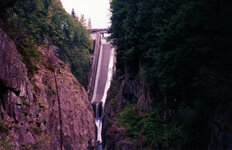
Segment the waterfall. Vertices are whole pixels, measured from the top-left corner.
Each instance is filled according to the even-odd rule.
[[[92,97],[91,101],[92,105],[95,115],[95,122],[97,129],[97,143],[96,150],[102,150],[102,125],[102,121],[104,114],[104,108],[107,96],[107,93],[110,87],[113,74],[114,61],[115,53],[115,49],[111,47],[109,48],[110,43],[107,43],[105,39],[101,39],[104,37],[100,36],[100,40],[101,40],[99,55],[97,63],[96,71],[96,76],[94,80],[93,96]],[[106,48],[105,50],[103,47],[104,43],[106,45],[108,45],[108,49]],[[102,87],[102,90],[104,87],[104,91],[99,92],[99,87]],[[103,53],[104,50],[108,52],[104,54]],[[108,57],[109,59],[104,58],[104,57]],[[101,68],[101,67],[105,67],[106,68]],[[107,75],[105,74],[103,73],[107,73]],[[103,74],[105,75],[100,75]],[[110,54],[109,52],[110,50]],[[105,63],[104,61],[105,59]],[[107,65],[107,69],[106,67]],[[101,79],[101,83],[100,81]],[[103,81],[104,79],[104,83]]]
[[[114,57],[114,49],[112,49],[111,52],[109,64],[108,70],[108,74],[106,83],[103,96],[101,102],[102,103],[97,103],[96,106],[95,118],[95,122],[97,127],[97,142],[100,143],[102,142],[102,138],[101,134],[102,130],[102,121],[104,114],[104,108],[107,96],[107,93],[110,87],[113,74]]]

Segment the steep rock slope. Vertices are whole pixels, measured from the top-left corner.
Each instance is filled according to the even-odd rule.
[[[142,136],[139,136],[137,140],[132,137],[128,136],[125,128],[119,125],[119,124],[116,120],[120,113],[125,107],[126,105],[136,103],[139,109],[144,110],[149,110],[151,106],[151,99],[150,95],[149,90],[147,90],[143,83],[144,82],[139,82],[132,79],[129,73],[124,74],[126,75],[121,75],[117,74],[108,93],[108,95],[105,108],[104,119],[103,129],[104,133],[104,141],[105,149],[115,150],[119,149],[126,150],[143,149],[142,144],[143,140],[144,140]]]
[[[69,68],[53,54],[53,50],[57,47],[39,46],[37,49],[42,53],[40,61],[37,61],[32,75],[28,75],[29,73],[26,65],[22,62],[23,58],[20,55],[14,42],[0,29],[0,111],[0,146],[6,149],[59,149],[61,148],[70,150],[73,149],[90,149],[94,146],[95,140],[95,127],[94,123],[93,112],[85,90],[71,73]]]
[[[104,145],[104,150],[119,150],[117,149],[126,150],[151,150],[155,148],[149,147],[144,147],[144,143],[146,139],[144,135],[143,131],[138,131],[136,127],[132,127],[131,124],[141,126],[141,118],[137,120],[138,114],[143,117],[148,117],[148,114],[143,110],[148,110],[152,107],[150,90],[144,86],[143,82],[139,82],[131,79],[129,74],[127,72],[123,75],[116,74],[110,89],[108,95],[105,106],[104,113],[103,131]],[[211,130],[209,136],[210,140],[208,144],[208,149],[211,150],[228,150],[232,149],[232,127],[231,118],[225,116],[220,115],[214,116],[214,120],[210,125]],[[122,113],[124,113],[124,116],[127,121],[124,126],[120,125],[120,121],[119,118]],[[125,111],[125,110],[130,104],[137,106],[132,109]],[[156,138],[155,133],[152,140],[156,145],[157,143]],[[133,134],[137,132],[139,133],[134,138],[133,135]],[[191,146],[185,149],[193,149]],[[138,108],[137,110],[134,108]]]

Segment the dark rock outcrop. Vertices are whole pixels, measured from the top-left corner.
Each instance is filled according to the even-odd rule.
[[[142,139],[137,141],[136,141],[132,138],[128,137],[124,128],[119,126],[115,120],[124,107],[128,104],[135,103],[137,103],[139,109],[144,110],[149,110],[151,105],[150,96],[148,92],[145,88],[144,84],[131,79],[127,73],[126,75],[120,76],[118,75],[114,80],[108,93],[108,96],[106,101],[105,108],[103,124],[103,133],[105,150],[116,150],[120,149],[125,150],[129,150],[142,149]]]
[[[144,140],[142,136],[138,135],[138,139],[135,139],[128,137],[125,128],[121,127],[117,121],[115,121],[119,114],[127,104],[136,103],[138,108],[141,110],[149,110],[151,107],[151,97],[149,91],[142,82],[135,81],[130,79],[128,73],[120,76],[116,75],[109,91],[105,106],[103,125],[104,150],[119,150],[117,149],[126,150],[144,150],[144,149],[148,150],[153,149],[148,147],[146,148],[143,147],[143,140]],[[213,122],[209,121],[209,143],[205,143],[208,145],[208,150],[232,150],[232,124],[231,113],[227,111],[222,111],[222,112],[213,117]],[[193,147],[189,147],[186,149],[194,149]]]
[[[95,143],[95,126],[92,109],[85,90],[79,83],[73,75],[68,67],[54,55],[52,50],[45,46],[39,46],[37,49],[42,53],[43,59],[37,62],[35,71],[32,77],[28,77],[28,70],[25,64],[21,61],[22,57],[19,54],[14,42],[0,29],[0,112],[0,140],[13,149],[23,149],[27,148],[32,149],[61,149],[74,150],[84,150],[93,148]]]

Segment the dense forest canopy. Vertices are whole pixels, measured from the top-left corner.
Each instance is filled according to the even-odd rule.
[[[212,133],[217,122],[223,132],[231,132],[232,108],[232,51],[231,47],[232,39],[232,2],[229,0],[165,0],[112,0],[111,4],[112,18],[111,16],[112,25],[110,29],[111,37],[115,46],[117,46],[117,66],[123,75],[129,71],[136,80],[144,81],[151,91],[152,103],[152,109],[148,111],[150,117],[134,117],[137,111],[133,106],[128,106],[119,116],[118,121],[128,129],[128,135],[138,138],[134,132],[143,133],[146,139],[143,147],[157,147],[161,149],[207,149],[213,136]],[[155,135],[158,143],[154,143],[153,135]],[[131,135],[129,128],[133,126],[133,131]],[[139,126],[135,124],[134,123],[140,122]],[[226,140],[223,146],[226,147]]]
[[[53,45],[57,46],[59,48],[58,52],[59,56],[65,63],[69,64],[73,73],[77,78],[83,85],[87,85],[87,74],[89,66],[89,51],[92,49],[88,31],[76,17],[69,14],[65,11],[60,1],[58,0],[12,0],[1,4],[5,6],[5,8],[1,8],[1,20],[0,25],[3,30],[8,33],[15,42],[22,47],[30,51],[34,47],[42,44]],[[30,56],[26,56],[28,60]],[[30,55],[31,51],[27,54]]]

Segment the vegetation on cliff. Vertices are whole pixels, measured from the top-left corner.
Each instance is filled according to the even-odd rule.
[[[141,117],[131,116],[133,111],[128,111],[133,107],[127,106],[119,115],[117,121],[127,129],[129,137],[141,133],[150,140],[150,144],[145,139],[144,147],[157,147],[160,149],[206,149],[211,147],[213,142],[224,143],[213,145],[214,148],[224,147],[228,146],[228,142],[222,140],[214,134],[216,128],[222,129],[223,138],[226,138],[224,132],[231,133],[231,126],[230,126],[232,111],[232,80],[231,61],[232,55],[231,46],[232,38],[231,1],[227,0],[220,1],[216,0],[204,0],[200,1],[190,0],[179,0],[175,1],[165,0],[112,0],[111,4],[112,18],[112,25],[110,29],[111,37],[115,46],[117,46],[117,68],[122,72],[119,74],[132,74],[133,80],[145,82],[146,86],[150,89],[151,97],[151,110],[146,110],[148,115],[141,115],[141,112],[136,114]],[[142,122],[140,126],[134,126],[133,121]],[[160,129],[166,134],[160,134]],[[157,142],[156,146],[152,141],[152,140]],[[172,137],[165,138],[170,134]],[[156,115],[151,115],[154,111]],[[154,133],[154,137],[150,136]],[[131,127],[133,131],[131,134]]]
[[[1,19],[0,26],[18,45],[22,49],[22,53],[25,58],[27,64],[34,64],[30,57],[37,57],[36,51],[32,50],[38,45],[44,44],[47,45],[54,45],[60,48],[57,52],[59,57],[67,64],[69,64],[73,73],[77,78],[83,85],[87,85],[87,74],[89,66],[89,52],[91,49],[91,43],[89,39],[88,31],[76,17],[69,14],[65,11],[60,1],[58,0],[29,0],[31,1],[24,0],[12,1],[12,5],[9,1],[9,6],[6,8],[1,8],[0,15]]]
[[[63,8],[60,0],[4,0],[0,2],[0,149],[12,149],[16,150],[27,149],[93,149],[95,142],[95,126],[93,112],[86,92],[83,85],[87,85],[87,79],[89,64],[89,51],[91,47],[88,31],[77,18],[68,14]],[[78,80],[83,84],[81,85]],[[70,72],[71,67],[72,73]]]
[[[134,104],[129,104],[121,111],[116,119],[116,120],[120,125],[124,126],[128,135],[129,136],[136,140],[138,140],[140,135],[144,135],[143,146],[146,147],[150,147],[148,146],[154,147],[158,147],[157,143],[162,143],[162,148],[165,149],[170,149],[170,147],[174,147],[175,146],[175,142],[180,142],[178,141],[181,136],[181,127],[174,127],[164,122],[164,121],[159,115],[157,110],[153,109],[148,113],[143,111],[142,115],[140,114],[138,109],[136,105]]]
[[[21,45],[16,45],[18,41],[13,41],[7,34],[0,29],[0,113],[0,149],[12,149],[16,150],[29,149],[93,149],[95,142],[95,126],[93,112],[86,92],[82,86],[70,71],[69,67],[54,55],[54,46],[49,46],[44,44],[39,46],[34,49],[30,49]],[[31,58],[30,61],[34,64],[27,63],[26,58]],[[27,67],[32,67],[36,70],[32,70]]]

